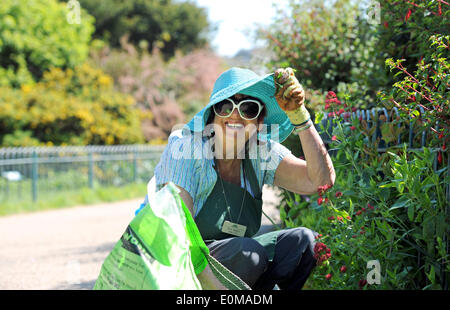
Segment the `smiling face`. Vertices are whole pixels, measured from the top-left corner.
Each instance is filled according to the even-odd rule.
[[[214,114],[214,118],[212,123],[215,129],[215,142],[216,146],[223,145],[223,154],[225,159],[234,158],[244,149],[246,143],[252,136],[256,134],[259,125],[263,123],[264,115],[264,109],[258,117],[252,120],[246,120],[241,117],[237,108],[236,107],[229,117],[220,117]],[[241,94],[236,94],[231,97],[235,102],[239,102],[242,100],[251,97]]]

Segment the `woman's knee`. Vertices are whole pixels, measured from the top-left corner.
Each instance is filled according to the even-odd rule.
[[[264,248],[260,243],[255,240],[251,238],[241,237],[239,241],[241,244],[241,249],[240,254],[242,257],[242,262],[250,268],[255,268],[262,273],[267,267],[268,261],[268,257],[266,252]]]
[[[304,227],[298,227],[296,228],[289,229],[286,233],[282,235],[282,239],[286,239],[284,241],[288,243],[292,246],[295,246],[302,249],[302,252],[309,251],[312,253],[314,252],[314,247],[318,233],[308,228]]]
[[[219,248],[214,246],[210,248],[212,257],[213,256],[234,273],[251,286],[264,272],[268,268],[269,260],[264,247],[255,240],[251,238],[241,237],[236,237],[226,241],[226,245]]]

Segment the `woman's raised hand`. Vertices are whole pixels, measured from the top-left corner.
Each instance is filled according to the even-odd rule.
[[[289,111],[293,110],[298,109],[300,105],[303,105],[305,98],[305,93],[303,88],[295,76],[293,68],[287,67],[289,68],[281,68],[277,69],[274,73],[275,89],[276,87],[275,97],[281,109],[285,111]]]

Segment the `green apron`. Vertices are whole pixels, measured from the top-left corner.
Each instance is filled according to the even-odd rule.
[[[247,226],[244,237],[252,238],[262,245],[265,249],[270,261],[272,261],[275,251],[275,247],[279,231],[275,231],[254,237],[259,230],[261,225],[262,207],[262,192],[259,186],[254,169],[248,156],[245,156],[241,163],[243,167],[244,184],[246,184],[245,179],[247,175],[254,197],[245,189],[235,184],[222,179],[222,184],[219,179],[220,175],[217,173],[218,178],[212,191],[202,208],[196,217],[195,221],[204,241],[207,242],[229,238],[237,236],[222,232],[222,226],[225,220],[235,223]],[[230,211],[227,210],[226,199],[230,205]],[[225,200],[223,190],[227,196]]]

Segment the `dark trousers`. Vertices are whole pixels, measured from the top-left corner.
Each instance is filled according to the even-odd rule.
[[[313,250],[317,233],[309,229],[302,227],[280,231],[275,248],[275,254],[273,260],[269,261],[266,251],[262,245],[252,238],[240,237],[229,238],[209,243],[210,254],[249,285],[252,289],[259,290],[272,290],[276,283],[280,289],[294,290],[301,289],[309,276],[316,263]]]

